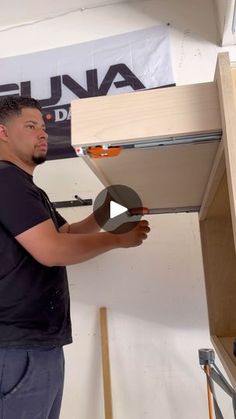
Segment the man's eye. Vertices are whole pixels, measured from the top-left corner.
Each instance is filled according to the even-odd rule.
[[[30,124],[28,124],[27,127],[31,129],[34,129],[36,127],[34,125]]]

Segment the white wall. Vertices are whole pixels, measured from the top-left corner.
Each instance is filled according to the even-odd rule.
[[[197,214],[149,216],[152,232],[141,248],[113,251],[83,264],[68,268],[71,293],[74,344],[65,348],[67,367],[65,387],[61,419],[104,419],[98,316],[98,307],[105,304],[109,309],[109,323],[114,419],[202,419],[208,417],[205,378],[198,362],[198,348],[211,346],[208,335],[207,313]],[[171,44],[174,73],[177,85],[208,81],[213,79],[217,52],[221,49],[216,46],[217,34],[212,0],[146,0],[110,6],[73,14],[55,20],[5,32],[0,32],[1,57],[21,54],[75,43],[152,26],[161,21],[171,23]],[[61,161],[49,162],[37,170],[36,181],[47,190],[53,200],[71,199],[77,193],[86,198],[95,196],[102,187],[79,158]],[[70,222],[87,215],[88,208],[63,210],[64,215]],[[233,418],[229,399],[218,394],[224,410],[224,419]],[[231,59],[235,59],[236,52],[233,46],[230,50]]]

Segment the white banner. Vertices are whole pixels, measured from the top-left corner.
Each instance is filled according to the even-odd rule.
[[[68,157],[69,153],[64,153],[70,142],[69,122],[70,118],[69,105],[72,99],[130,92],[136,90],[166,86],[174,84],[171,65],[168,29],[166,24],[155,27],[70,46],[24,55],[0,59],[0,96],[13,95],[31,96],[39,100],[48,120],[49,140],[49,158]]]

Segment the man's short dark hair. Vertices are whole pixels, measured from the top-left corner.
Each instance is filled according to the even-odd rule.
[[[41,107],[39,103],[36,99],[30,97],[20,96],[7,96],[9,97],[3,96],[5,97],[0,97],[0,123],[5,124],[8,119],[14,116],[20,116],[23,108],[35,108],[41,111],[42,111]]]

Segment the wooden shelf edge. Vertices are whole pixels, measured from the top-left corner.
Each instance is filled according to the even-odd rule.
[[[226,167],[228,182],[228,186],[233,227],[235,248],[236,248],[236,181],[235,183],[236,175],[236,144],[235,140],[236,124],[236,108],[235,103],[233,79],[231,71],[231,64],[229,58],[229,53],[225,52],[218,55],[215,77],[215,81],[217,82],[222,123],[223,133],[223,139]]]
[[[206,218],[208,210],[211,204],[219,185],[225,171],[225,165],[224,148],[223,141],[221,141],[218,148],[212,168],[210,175],[203,198],[200,211],[199,214],[199,220],[202,221]]]
[[[176,136],[201,134],[207,132],[217,132],[222,129],[217,84],[216,82],[203,83],[149,90],[118,95],[113,95],[73,100],[71,104],[71,118],[72,146],[81,146],[123,143],[133,141],[139,142],[145,139],[151,140],[157,138],[167,138]]]
[[[235,357],[235,362],[233,362],[231,357],[225,347],[223,343],[223,338],[219,337],[215,335],[211,335],[211,340],[218,356],[230,380],[232,385],[236,391],[236,359]],[[232,337],[232,342],[233,344],[234,337]]]

